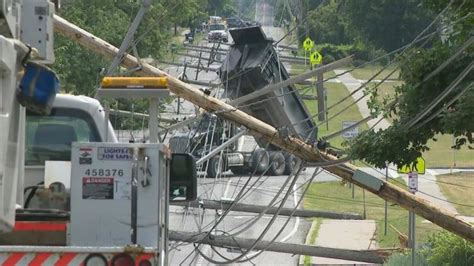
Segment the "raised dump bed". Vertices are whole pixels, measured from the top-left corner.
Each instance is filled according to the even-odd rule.
[[[235,99],[261,89],[268,85],[289,79],[289,75],[286,69],[279,59],[278,55],[273,46],[273,40],[266,37],[260,26],[229,30],[234,42],[230,49],[220,69],[219,75],[226,89],[224,97],[232,99]],[[241,104],[239,108],[253,116],[277,128],[288,128],[289,134],[298,136],[309,141],[317,141],[317,128],[301,98],[299,93],[293,85],[276,89],[269,93]]]

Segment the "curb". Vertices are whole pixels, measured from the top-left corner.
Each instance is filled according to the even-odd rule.
[[[310,238],[312,234],[316,229],[318,224],[318,219],[317,221],[316,219],[312,221],[312,224],[310,229],[307,234],[305,241],[305,244],[309,245],[313,245],[315,243],[308,243],[310,242]],[[305,255],[300,255],[298,265],[304,265],[304,258],[307,256]],[[309,255],[310,259],[312,258]]]

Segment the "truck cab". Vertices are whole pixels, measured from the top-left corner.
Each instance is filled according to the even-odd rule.
[[[78,96],[63,94],[57,94],[50,115],[42,115],[27,111],[26,116],[25,141],[25,187],[37,185],[44,180],[45,172],[45,161],[70,161],[71,153],[71,142],[117,142],[117,138],[114,132],[112,125],[107,120],[104,109],[96,99],[84,96]]]
[[[227,43],[228,41],[228,35],[227,31],[226,26],[225,24],[221,22],[222,23],[217,23],[209,24],[208,27],[208,33],[207,37],[209,42],[218,42],[222,41]]]

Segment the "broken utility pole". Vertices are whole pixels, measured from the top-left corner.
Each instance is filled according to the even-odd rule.
[[[308,245],[266,241],[262,240],[255,246],[254,250],[261,250],[284,253],[305,255],[312,256],[331,258],[373,263],[383,264],[385,259],[389,257],[394,251],[400,251],[397,249],[363,250],[354,250],[324,247]],[[209,236],[205,233],[170,231],[169,234],[169,239],[172,241],[177,241],[193,243],[199,243],[206,244],[218,247],[227,248],[232,247],[238,250],[245,250],[251,247],[257,239],[250,239],[234,237],[221,236],[211,235]]]
[[[258,137],[263,138],[275,145],[309,162],[325,162],[338,160],[333,156],[318,150],[297,137],[280,137],[277,129],[272,126],[261,121],[234,107],[206,94],[194,87],[148,64],[142,64],[142,68],[136,74],[147,76],[157,76],[168,77],[168,89],[178,96],[183,98],[202,108],[215,113],[221,117],[248,128],[250,133]],[[455,214],[413,194],[393,184],[369,175],[365,175],[354,166],[349,164],[324,167],[324,169],[342,178],[371,192],[388,201],[398,204],[407,210],[412,211],[426,219],[470,241],[474,241],[474,230],[473,226],[459,218]],[[85,47],[108,58],[113,58],[118,52],[117,48],[84,30],[55,15],[54,20],[55,30]],[[138,65],[138,59],[126,53],[121,64],[127,67],[133,67]]]
[[[289,208],[281,208],[279,211],[277,207],[271,207],[267,210],[266,214],[274,214],[278,212],[279,215],[286,216],[304,217],[306,218],[315,217],[333,219],[359,220],[363,219],[362,215],[358,214],[348,213],[340,213],[324,211],[306,210],[297,209]],[[205,200],[198,200],[200,201],[184,202],[170,202],[170,205],[188,207],[200,207],[206,209],[219,209],[226,210],[230,208],[233,202],[227,201]],[[268,207],[251,204],[247,204],[237,203],[232,207],[232,211],[246,212],[253,213],[260,213]]]

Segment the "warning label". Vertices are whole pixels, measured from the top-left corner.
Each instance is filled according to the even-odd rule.
[[[92,149],[90,148],[80,148],[79,159],[79,164],[92,164]]]
[[[114,199],[114,178],[112,177],[101,178],[93,177],[83,177],[82,184],[82,199]]]
[[[128,160],[132,160],[132,153],[131,149],[127,148],[123,148],[117,147],[119,148],[109,147],[99,147],[97,152],[98,152],[97,156],[98,160],[120,160],[124,161]]]

